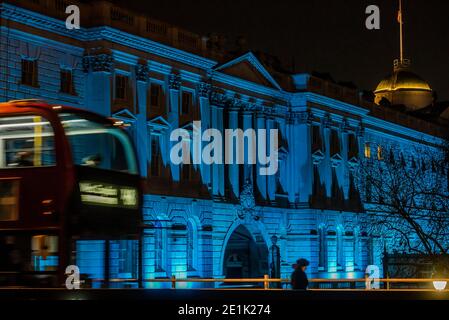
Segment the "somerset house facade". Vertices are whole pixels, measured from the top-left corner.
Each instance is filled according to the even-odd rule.
[[[308,74],[293,74],[279,70],[269,57],[248,51],[224,52],[220,36],[204,37],[120,8],[104,1],[91,5],[81,4],[81,29],[68,31],[65,24],[67,2],[62,0],[10,1],[0,2],[0,101],[31,98],[87,109],[125,122],[136,146],[145,190],[143,207],[144,229],[142,244],[143,277],[149,279],[175,276],[179,278],[196,277],[232,278],[263,277],[266,273],[272,277],[289,277],[294,263],[299,257],[310,260],[309,276],[316,278],[362,278],[368,265],[382,266],[383,251],[390,250],[387,238],[369,233],[363,207],[368,200],[355,181],[354,172],[363,158],[381,158],[384,145],[399,144],[405,153],[421,143],[430,146],[441,144],[441,127],[363,100],[357,90]],[[205,164],[175,165],[170,160],[170,132],[179,127],[192,133],[194,120],[201,121],[202,129],[279,129],[278,149],[279,169],[275,175],[259,175],[259,164]],[[425,82],[401,70],[402,65],[396,65],[395,77],[383,80],[376,91],[376,103],[392,94],[392,86],[404,86],[399,100],[418,95],[417,104],[427,103],[432,90]],[[80,259],[81,272],[97,278],[101,268],[94,259]],[[78,247],[77,255],[104,250],[96,241]],[[406,87],[411,82],[422,86]]]

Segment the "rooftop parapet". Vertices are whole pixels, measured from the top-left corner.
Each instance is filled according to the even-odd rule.
[[[214,39],[206,36],[202,36],[168,23],[163,22],[124,8],[115,5],[107,1],[97,1],[89,4],[78,1],[56,0],[6,0],[4,2],[45,15],[61,20],[65,20],[69,15],[65,12],[66,8],[71,5],[77,5],[80,9],[81,17],[81,27],[87,27],[108,26],[117,29],[186,51],[192,53],[212,59],[219,60],[223,57],[223,52],[219,47],[219,43],[214,43]]]

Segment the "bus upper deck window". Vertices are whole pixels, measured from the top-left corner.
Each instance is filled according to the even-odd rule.
[[[6,117],[0,118],[0,168],[29,167],[51,166],[55,164],[54,133],[51,125],[46,119],[41,116],[33,115],[22,116]]]
[[[136,159],[132,145],[128,136],[123,130],[107,123],[98,122],[81,113],[61,113],[59,115],[72,150],[73,161],[77,165],[93,167],[108,170],[125,172],[134,174],[138,174]]]

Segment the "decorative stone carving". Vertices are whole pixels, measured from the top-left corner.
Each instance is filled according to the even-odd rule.
[[[246,112],[253,112],[257,110],[259,108],[261,108],[261,106],[256,105],[258,104],[248,102],[248,103],[243,104],[243,111]]]
[[[211,94],[211,101],[213,105],[224,107],[226,104],[228,99],[227,98],[225,94],[216,91],[212,91]]]
[[[139,63],[139,64],[136,65],[136,71],[135,69],[136,75],[136,80],[139,81],[147,81],[149,77],[149,70],[148,65]]]
[[[352,157],[352,158],[348,160],[349,171],[350,170],[352,172],[356,171],[357,167],[359,166],[359,162],[358,158],[354,157]]]
[[[331,166],[333,167],[337,167],[341,164],[343,160],[341,156],[338,154],[336,154],[331,157]]]
[[[168,80],[169,84],[169,88],[173,90],[179,90],[180,88],[181,82],[181,78],[179,74],[178,74],[173,73],[169,75]]]
[[[84,72],[88,72],[91,70],[94,72],[112,72],[114,68],[114,63],[113,58],[111,54],[103,53],[101,54],[93,55],[89,56],[89,55],[83,57],[83,66]]]
[[[316,150],[318,151],[315,151],[312,155],[313,164],[317,165],[317,164],[321,163],[321,162],[324,158],[325,157],[322,151],[320,150]]]
[[[86,74],[89,71],[90,67],[90,58],[92,57],[88,56],[83,56],[82,60],[83,70]]]
[[[247,219],[251,217],[256,221],[260,219],[260,215],[257,214],[255,209],[256,205],[255,199],[254,195],[253,184],[248,178],[242,188],[242,192],[240,194],[240,203],[239,207],[237,211],[240,219]]]
[[[331,124],[331,119],[329,114],[326,114],[322,119],[322,127],[325,128],[330,128]]]
[[[200,97],[209,97],[209,96],[211,92],[211,84],[203,81],[198,84],[198,93]]]
[[[245,106],[245,102],[244,104],[242,101],[235,97],[233,97],[227,100],[227,104],[230,108],[235,109],[240,109],[240,108]]]
[[[341,130],[344,134],[345,133],[349,132],[351,128],[350,127],[348,120],[345,117],[342,122],[340,128],[341,126]]]
[[[299,124],[312,124],[312,115],[310,111],[304,111],[300,112],[296,112],[292,113],[290,117],[291,117],[292,123]]]

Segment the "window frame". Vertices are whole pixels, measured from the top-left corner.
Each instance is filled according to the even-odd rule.
[[[151,142],[150,140],[151,145],[150,168],[150,173],[151,177],[160,177],[162,174],[161,165],[159,159],[161,155],[160,137],[157,135],[151,137]],[[153,168],[156,168],[153,159],[157,159],[157,175],[153,174]],[[158,151],[157,156],[154,152],[153,144],[155,144]]]
[[[53,168],[58,166],[58,159],[57,142],[56,129],[49,117],[41,113],[35,112],[25,112],[23,113],[15,113],[4,115],[0,115],[0,119],[11,118],[18,117],[16,118],[27,117],[40,117],[45,119],[48,123],[51,129],[53,134],[51,137],[53,137],[53,156],[54,160],[51,164],[45,165],[41,165],[21,166],[0,166],[0,170],[13,170],[17,169],[24,170],[34,170],[42,168]],[[6,149],[5,151],[5,165],[6,163]],[[0,139],[0,141],[3,140],[5,139]]]
[[[65,94],[67,94],[75,96],[77,95],[76,92],[75,88],[74,79],[73,69],[65,68],[60,68],[60,87],[59,92]],[[64,80],[67,80],[67,78],[63,77],[63,74],[68,74],[70,75],[69,79],[68,84],[65,84]]]
[[[114,98],[117,100],[126,101],[129,99],[130,81],[130,76],[127,74],[119,72],[116,72],[114,78]],[[119,89],[123,91],[123,96],[119,96]],[[120,85],[124,85],[119,87],[119,83]],[[123,79],[123,84],[122,82]]]
[[[164,106],[163,100],[165,96],[164,87],[163,83],[161,82],[152,80],[153,81],[150,81],[149,91],[150,89],[149,96],[149,104],[150,110],[154,108],[154,109],[159,110]],[[153,104],[153,89],[158,87],[158,91],[157,100],[156,104]]]
[[[39,87],[38,82],[39,84],[38,77],[38,59],[26,58],[22,57],[21,60],[21,73],[20,84],[22,85],[34,87]],[[27,70],[30,69],[32,70]]]
[[[181,103],[180,114],[183,115],[188,115],[192,114],[194,107],[194,94],[193,90],[189,90],[185,88],[183,88],[181,92]],[[189,103],[185,105],[185,101],[189,101]],[[186,99],[185,100],[185,96],[187,96],[190,98]],[[184,108],[186,107],[187,109],[185,110]]]

